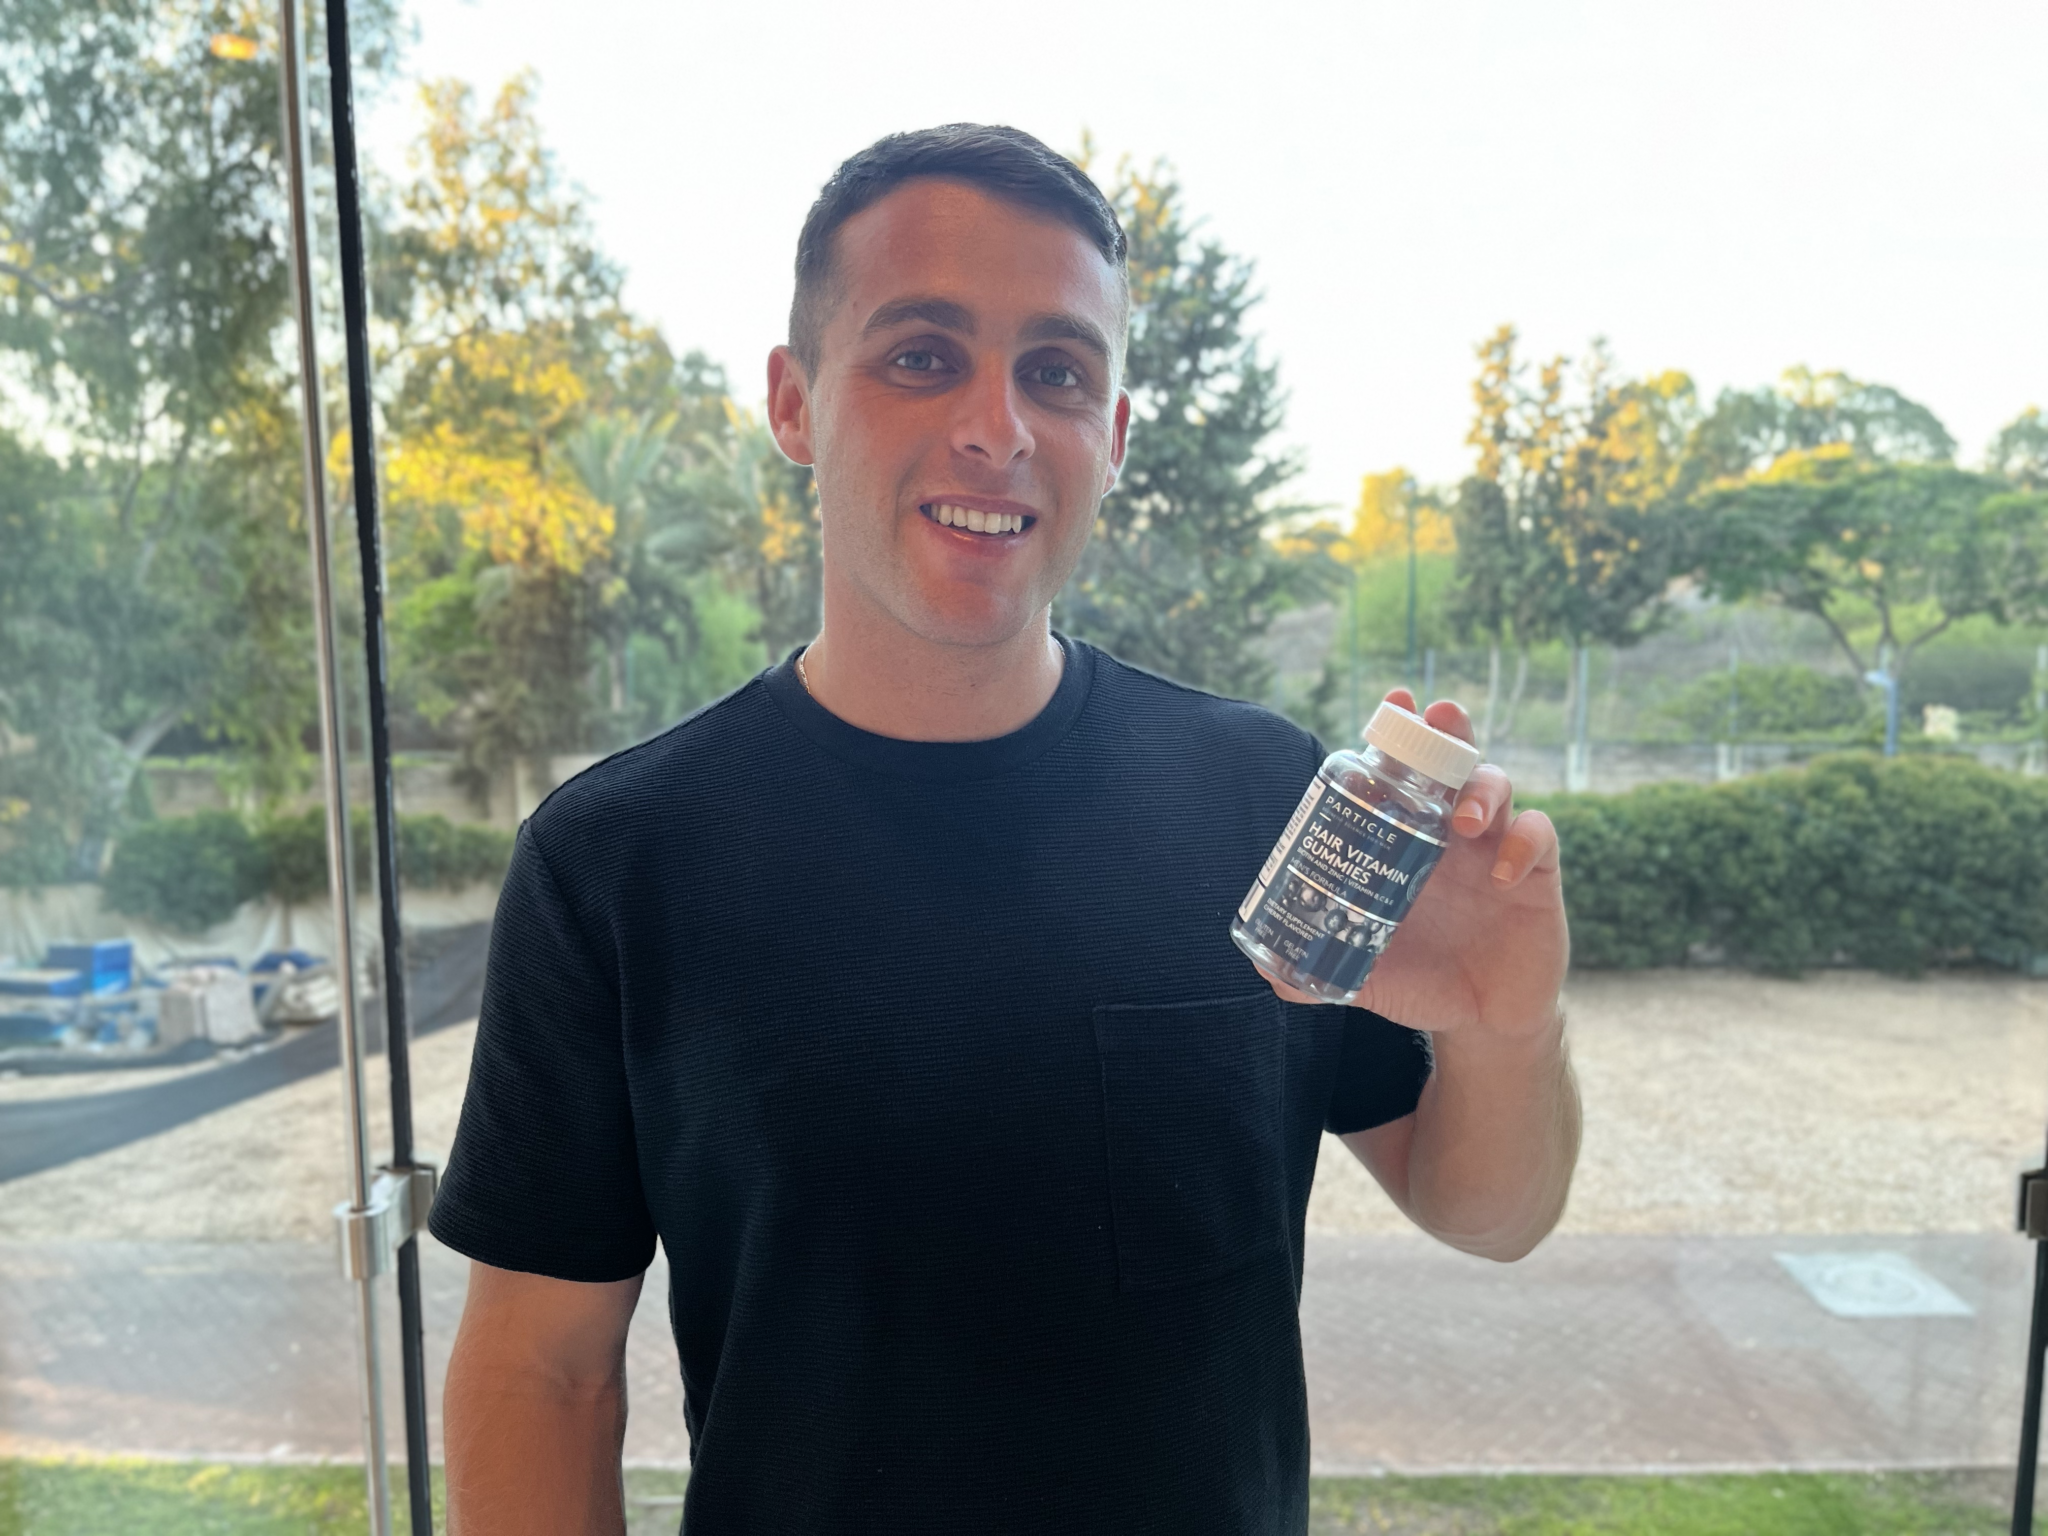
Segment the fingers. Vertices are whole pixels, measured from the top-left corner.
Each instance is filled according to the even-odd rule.
[[[1504,810],[1511,804],[1512,788],[1506,773],[1498,767],[1484,764],[1474,771],[1461,793],[1452,816],[1452,829],[1465,837],[1481,836],[1494,826]]]
[[[1469,715],[1462,706],[1451,700],[1437,700],[1429,705],[1423,716],[1426,722],[1436,729],[1457,737],[1469,744],[1476,744],[1476,738]]]
[[[1546,815],[1540,811],[1528,810],[1514,818],[1501,842],[1491,877],[1498,888],[1512,888],[1534,872],[1551,872],[1558,868],[1558,842],[1554,826]]]
[[[1412,713],[1418,713],[1430,726],[1476,745],[1476,738],[1469,715],[1465,709],[1453,700],[1443,699],[1432,702],[1425,711],[1418,704],[1412,691],[1404,686],[1388,690],[1384,700]]]
[[[1272,976],[1262,968],[1255,965],[1255,969],[1281,999],[1285,1001],[1313,1006],[1319,1004],[1322,1000],[1300,991]]]

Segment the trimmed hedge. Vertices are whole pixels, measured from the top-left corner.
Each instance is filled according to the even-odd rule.
[[[103,901],[109,910],[144,919],[179,932],[199,932],[229,918],[242,903],[262,896],[293,905],[323,896],[328,886],[324,812],[316,808],[301,814],[269,819],[253,827],[231,813],[214,811],[144,823],[124,835],[116,847],[103,886]],[[489,827],[454,823],[436,814],[398,818],[399,867],[403,884],[412,889],[452,889],[501,877],[509,862],[515,835]],[[372,847],[371,817],[366,810],[351,815],[352,857],[360,881],[370,878]]]
[[[1972,960],[2013,967],[2048,952],[2048,782],[1985,768],[1962,756],[1882,758],[1858,753],[1716,786],[1660,784],[1613,796],[1577,795],[1533,798],[1558,824],[1575,966],[1617,969],[1686,964],[1704,952],[1741,966],[1784,975],[1840,963],[1911,975],[1937,964]],[[256,896],[301,902],[325,892],[324,821],[317,810],[252,827],[220,811],[145,823],[120,840],[104,885],[107,907],[184,931],[204,930]],[[399,866],[412,889],[450,889],[503,875],[514,834],[431,815],[399,818]],[[358,870],[370,870],[369,814],[352,817]]]
[[[177,931],[199,932],[229,918],[243,903],[263,893],[266,876],[265,852],[241,818],[226,811],[210,811],[140,824],[120,838],[103,882],[101,901],[110,911],[145,918]]]
[[[1578,795],[1534,799],[1558,825],[1575,966],[1624,969],[1683,964],[1703,951],[1735,964],[1782,975],[1837,963],[1913,975],[1934,964],[1974,960],[2014,967],[2048,951],[2048,782],[1981,767],[1967,758],[1845,755],[1722,785],[1659,784],[1614,796]]]

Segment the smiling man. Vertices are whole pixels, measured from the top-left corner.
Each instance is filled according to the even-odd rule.
[[[499,910],[470,1086],[433,1232],[475,1261],[444,1407],[451,1513],[457,1533],[622,1531],[623,1340],[657,1237],[666,1251],[693,1459],[686,1532],[1301,1532],[1307,1516],[1308,1423],[1297,1317],[1306,1202],[1322,1131],[1337,1131],[1419,1226],[1472,1253],[1518,1258],[1555,1224],[1577,1150],[1577,1110],[1557,1006],[1566,953],[1553,830],[1483,767],[1462,794],[1450,850],[1354,1009],[1278,995],[1229,940],[1230,918],[1319,761],[1321,747],[1276,715],[1160,680],[1051,631],[1049,612],[1122,465],[1131,407],[1119,381],[1129,308],[1123,231],[1091,181],[1028,134],[963,124],[885,139],[840,167],[803,227],[789,342],[769,359],[769,415],[784,452],[816,469],[825,553],[820,636],[731,696],[566,784],[524,825]],[[1470,737],[1462,710],[1436,703],[1430,721]]]

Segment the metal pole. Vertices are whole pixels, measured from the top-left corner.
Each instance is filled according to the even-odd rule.
[[[1363,724],[1361,697],[1360,650],[1361,617],[1360,608],[1360,572],[1354,564],[1351,572],[1350,593],[1349,680],[1350,730],[1348,739],[1356,740]]]
[[[349,1145],[350,1210],[361,1213],[370,1209],[371,1159],[365,1105],[360,1021],[356,1005],[352,891],[348,860],[348,824],[336,653],[330,539],[322,453],[324,439],[307,189],[301,42],[295,0],[280,0],[282,87],[290,211],[293,282],[300,353],[306,518],[313,572],[318,693],[325,801],[329,893],[334,915],[334,950],[339,996],[343,1095]],[[363,1438],[371,1530],[377,1536],[389,1536],[390,1520],[374,1276],[355,1279]]]
[[[2035,1272],[2028,1341],[2020,1443],[2016,1470],[2015,1491],[2011,1530],[2014,1536],[2033,1536],[2043,1388],[2044,1351],[2048,1351],[2048,1242],[2035,1239]]]
[[[1408,539],[1406,665],[1407,681],[1412,689],[1416,681],[1418,584],[1417,565],[1417,509],[1411,495],[1407,508],[1407,525]]]
[[[386,1053],[390,1080],[394,1170],[401,1173],[415,1166],[396,822],[386,696],[387,677],[374,426],[367,327],[368,301],[353,105],[347,0],[327,0],[327,34],[354,490],[365,629],[366,701],[377,859],[384,984]],[[419,1253],[416,1235],[407,1233],[396,1252],[410,1503],[413,1536],[429,1536],[432,1530],[430,1446],[428,1440]]]

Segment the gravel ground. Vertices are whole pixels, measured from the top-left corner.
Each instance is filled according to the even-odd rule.
[[[2048,1118],[2048,985],[2007,977],[1962,974],[1903,981],[1862,973],[1824,973],[1794,982],[1720,971],[1574,974],[1566,992],[1568,1027],[1585,1108],[1584,1152],[1561,1231],[1689,1235],[1970,1232],[2010,1230],[2017,1172],[2040,1161]],[[1341,1144],[1327,1137],[1308,1217],[1312,1228],[1357,1233],[1402,1232],[1408,1224]]]
[[[113,1151],[0,1185],[0,1239],[260,1241],[288,1239],[333,1240],[332,1207],[347,1196],[347,1157],[338,1067]],[[412,1044],[415,1140],[422,1156],[443,1163],[454,1134],[476,1026],[471,1022],[435,1031]],[[389,1148],[382,1056],[368,1062],[373,1147]]]
[[[2048,1109],[2048,984],[1966,974],[1905,982],[1850,972],[1785,982],[1717,970],[1574,975],[1566,996],[1573,1048],[1586,1105],[1585,1151],[1563,1230],[1588,1233],[1718,1234],[1971,1232],[2008,1229],[2016,1171],[2040,1160]],[[329,1072],[101,1156],[8,1183],[0,1195],[0,1239],[327,1239],[332,1205],[345,1194],[338,1072]],[[1347,1150],[1327,1139],[1308,1215],[1312,1230],[1352,1233],[1402,1232],[1408,1225]],[[475,1026],[462,1024],[414,1044],[417,1136],[426,1156],[452,1142]],[[382,1059],[372,1062],[373,1104],[381,1098]]]

